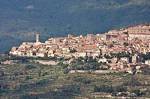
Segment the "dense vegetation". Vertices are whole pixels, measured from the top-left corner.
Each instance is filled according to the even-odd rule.
[[[93,93],[107,93],[113,95],[111,96],[116,96],[120,92],[124,92],[125,96],[127,91],[128,92],[132,93],[130,97],[136,96],[139,97],[150,97],[149,92],[150,94],[150,81],[149,74],[145,74],[141,73],[134,75],[135,76],[129,74],[123,73],[98,74],[86,73],[81,73],[65,74],[64,71],[64,67],[61,63],[55,66],[47,65],[43,65],[35,63],[30,60],[36,60],[34,59],[25,59],[23,58],[19,60],[17,64],[8,65],[4,65],[0,64],[0,98],[3,99],[8,99],[6,98],[13,99],[44,99],[72,99],[77,98],[82,99],[83,97],[86,98],[94,99],[94,97]],[[3,58],[1,56],[0,60],[3,61],[9,58],[7,56]],[[89,64],[95,62],[93,61],[89,61],[88,60]],[[13,59],[18,59],[16,58],[10,58]],[[80,65],[83,63],[79,63]],[[78,62],[80,62],[79,59]],[[25,61],[27,62],[22,62]]]
[[[13,0],[1,0],[0,3],[0,13],[1,11],[0,18],[0,52],[4,51],[8,51],[12,45],[17,45],[23,41],[29,41],[34,40],[33,35],[33,31],[37,31],[42,33],[42,40],[46,39],[50,36],[63,36],[70,32],[70,33],[79,34],[85,34],[90,32],[95,33],[104,32],[116,28],[124,27],[130,25],[137,24],[146,23],[150,22],[150,1],[148,0],[68,0]]]

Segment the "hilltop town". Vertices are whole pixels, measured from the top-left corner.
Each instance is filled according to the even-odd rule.
[[[150,75],[150,25],[139,25],[116,30],[112,30],[106,33],[102,34],[88,34],[85,36],[82,35],[78,36],[70,35],[70,34],[66,37],[49,38],[46,42],[40,42],[40,34],[36,33],[36,42],[23,42],[19,47],[14,47],[10,50],[9,54],[0,54],[0,99],[6,99],[12,97],[12,99],[32,99],[36,98],[41,99],[41,98],[60,99],[90,99],[113,98],[118,99],[127,98],[131,98],[150,99]]]
[[[106,33],[102,34],[95,34],[97,35],[92,34],[88,34],[85,36],[82,35],[78,36],[70,35],[70,34],[66,37],[49,38],[48,40],[43,43],[39,41],[39,34],[36,34],[36,42],[24,42],[18,47],[13,47],[10,52],[10,55],[26,57],[55,57],[59,58],[62,57],[68,59],[76,59],[82,57],[82,58],[91,57],[96,60],[100,63],[106,63],[109,67],[111,70],[124,71],[131,72],[134,66],[136,68],[141,68],[146,66],[150,64],[149,58],[150,48],[150,25],[136,25],[138,26],[134,26],[121,29],[117,30],[112,30]]]

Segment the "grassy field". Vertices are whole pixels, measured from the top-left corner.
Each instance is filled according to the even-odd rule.
[[[62,66],[61,65],[53,66],[43,65],[31,62],[21,63],[21,62],[16,64],[10,65],[0,65],[0,99],[75,99],[73,98],[80,99],[85,99],[83,98],[92,99],[97,99],[93,93],[105,93],[109,94],[116,93],[122,91],[127,91],[132,93],[136,93],[138,97],[149,97],[150,99],[150,75],[145,75],[141,73],[137,74],[133,76],[129,74],[125,73],[120,73],[100,74],[96,74],[86,73],[82,74],[80,73],[68,74],[64,74],[64,70]]]

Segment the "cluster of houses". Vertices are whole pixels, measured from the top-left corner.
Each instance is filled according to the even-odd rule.
[[[88,34],[87,36],[78,36],[76,37],[72,35],[68,35],[68,37],[50,38],[44,43],[39,42],[39,34],[36,34],[36,41],[35,43],[29,42],[24,42],[18,47],[13,47],[10,52],[10,54],[18,56],[36,57],[69,57],[67,58],[76,57],[80,57],[91,56],[95,57],[100,55],[102,52],[100,47],[104,46],[103,45],[103,41],[105,40],[101,40],[104,38],[99,35]]]
[[[134,26],[118,30],[112,30],[106,33],[102,34],[95,34],[97,35],[92,34],[88,34],[85,36],[82,35],[78,36],[70,35],[70,34],[66,37],[49,38],[48,40],[43,43],[39,41],[39,34],[36,34],[36,42],[24,42],[18,47],[13,47],[10,52],[11,55],[19,56],[32,57],[58,57],[71,58],[88,57],[99,58],[99,62],[105,62],[110,65],[111,69],[120,70],[129,69],[126,67],[131,67],[135,65],[140,66],[138,65],[142,66],[149,65],[150,62],[147,60],[143,62],[143,61],[139,55],[142,54],[146,54],[150,52],[150,25],[136,25],[138,26]],[[117,56],[112,58],[106,58],[109,56],[111,57],[112,53],[116,55],[122,53],[127,53],[131,56],[123,56],[118,58]]]

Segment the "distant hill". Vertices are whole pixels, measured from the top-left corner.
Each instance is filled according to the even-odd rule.
[[[80,34],[95,33],[100,33],[105,32],[112,29],[120,28],[128,26],[137,24],[150,23],[150,0],[0,0],[0,52],[8,51],[13,45],[17,45],[23,41],[33,41],[34,39],[34,33],[32,32],[36,31],[41,32],[42,36],[42,40],[46,39],[50,36],[63,36],[67,34],[68,33]]]

